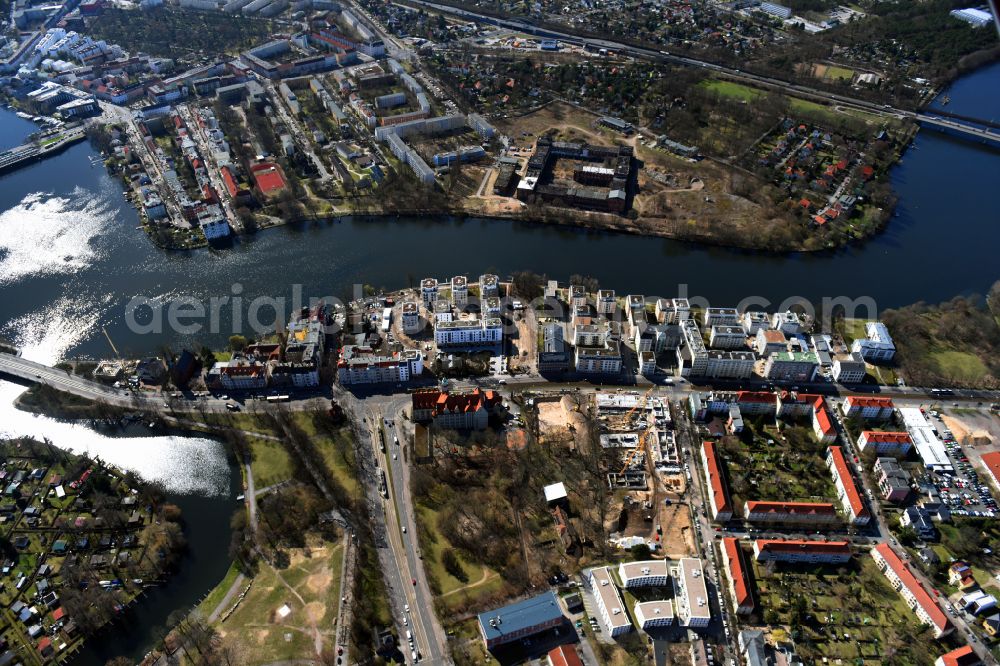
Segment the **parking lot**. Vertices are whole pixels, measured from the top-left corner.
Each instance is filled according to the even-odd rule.
[[[949,506],[953,515],[984,517],[994,517],[997,513],[997,505],[987,484],[979,476],[962,446],[956,442],[953,433],[949,431],[936,411],[931,411],[926,413],[930,422],[938,429],[939,435],[947,448],[948,456],[954,467],[954,473],[926,473],[920,478],[921,482],[931,484],[937,489],[942,502]]]

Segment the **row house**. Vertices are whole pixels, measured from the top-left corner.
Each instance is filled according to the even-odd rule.
[[[871,516],[863,501],[841,446],[830,446],[827,451],[827,465],[831,472],[842,507],[854,525],[865,525],[869,523]]]
[[[719,542],[719,549],[728,588],[734,608],[739,615],[749,615],[754,611],[755,605],[752,591],[753,587],[748,567],[739,540],[733,537],[724,537]]]
[[[871,448],[879,455],[891,455],[905,457],[913,449],[913,441],[909,433],[905,431],[873,431],[867,430],[861,432],[857,441],[858,448],[863,452]]]
[[[890,583],[899,593],[908,606],[916,615],[920,622],[931,627],[935,638],[940,638],[951,633],[955,629],[944,612],[896,553],[887,543],[880,543],[871,552],[873,559]]]
[[[418,390],[411,395],[412,409],[412,421],[420,423],[432,422],[439,427],[455,429],[483,430],[487,427],[490,413],[502,403],[501,397],[491,390],[483,391],[478,388],[468,393],[449,393],[434,389]]]
[[[847,418],[858,417],[867,420],[888,420],[893,416],[894,404],[891,398],[871,396],[849,396],[841,403],[841,411]]]
[[[726,523],[732,518],[733,512],[729,492],[723,473],[721,458],[717,454],[715,443],[710,441],[704,441],[702,448],[701,456],[709,491],[708,496],[712,520],[719,523]]]
[[[747,501],[744,506],[744,516],[746,520],[753,523],[798,525],[807,526],[829,526],[839,524],[841,520],[833,504],[827,503],[752,501]]]
[[[798,564],[802,563],[811,564],[842,564],[848,562],[853,555],[848,541],[771,540],[759,539],[755,541],[753,547],[755,559],[764,562],[768,561],[783,562]]]

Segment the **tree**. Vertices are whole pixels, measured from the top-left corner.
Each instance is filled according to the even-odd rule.
[[[447,572],[455,578],[463,583],[468,582],[468,577],[454,549],[448,548],[442,552],[442,564]]]
[[[229,347],[231,351],[240,352],[244,350],[248,344],[247,337],[240,335],[234,335],[229,337]]]

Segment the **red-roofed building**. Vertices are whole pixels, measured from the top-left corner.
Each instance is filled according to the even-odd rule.
[[[813,426],[814,434],[820,442],[829,444],[835,442],[837,438],[837,431],[833,424],[832,419],[825,405],[825,402],[822,396],[817,396],[814,401],[813,406]]]
[[[811,418],[815,408],[817,398],[822,398],[817,394],[812,394],[787,391],[781,391],[777,397],[777,416],[780,418],[792,419],[799,418]]]
[[[967,645],[944,654],[939,657],[935,662],[935,666],[979,666],[983,663],[971,646]]]
[[[827,451],[827,465],[831,471],[842,507],[855,525],[866,525],[870,520],[870,514],[862,499],[853,475],[848,464],[842,448],[838,446],[830,446]]]
[[[982,455],[982,462],[986,469],[989,476],[997,488],[1000,488],[1000,452],[989,452]]]
[[[231,168],[227,165],[220,168],[220,174],[224,185],[229,196],[238,204],[245,204],[250,202],[251,194],[248,188],[240,184],[237,179]]]
[[[860,169],[861,176],[865,180],[870,180],[874,174],[874,170],[872,166],[866,165]]]
[[[859,416],[864,419],[875,420],[884,420],[892,417],[894,409],[894,404],[891,398],[867,396],[849,396],[842,402],[842,411],[844,415],[850,417]]]
[[[816,525],[832,525],[842,522],[833,504],[827,503],[752,501],[746,501],[744,508],[744,515],[746,520],[750,522],[773,524]]]
[[[754,542],[754,556],[759,561],[775,561],[797,563],[812,563],[839,564],[848,562],[852,556],[849,541],[771,540],[760,539]]]
[[[731,537],[725,537],[720,540],[720,550],[729,589],[736,612],[742,615],[747,615],[753,612],[755,605],[753,598],[753,585],[745,559],[738,539]]]
[[[51,656],[54,652],[51,639],[48,637],[44,637],[37,643],[37,649],[40,655],[47,657]]]
[[[548,666],[583,666],[582,661],[575,649],[572,645],[561,645],[548,652],[547,657]]]
[[[863,431],[859,437],[857,443],[860,450],[864,451],[873,446],[875,451],[878,455],[889,454],[907,455],[912,448],[913,444],[911,436],[906,431]]]
[[[952,564],[949,568],[949,583],[964,591],[972,589],[979,585],[975,579],[973,570],[966,562],[958,561]]]
[[[287,183],[280,166],[274,163],[266,162],[262,162],[250,167],[251,175],[262,195],[266,197],[277,195],[287,187]]]
[[[733,513],[728,488],[722,472],[722,466],[715,447],[715,443],[710,441],[704,441],[702,451],[702,460],[710,492],[708,493],[711,512],[710,516],[715,522],[726,523],[731,519]]]
[[[736,402],[740,410],[741,414],[773,416],[776,412],[777,396],[773,392],[759,391],[738,391]]]
[[[435,389],[417,390],[412,395],[412,418],[414,422],[424,422],[433,421],[435,425],[446,428],[484,430],[487,426],[490,412],[503,402],[501,397],[492,390],[483,391],[478,388],[468,393],[446,393]]]
[[[944,612],[896,553],[887,543],[880,543],[871,552],[876,564],[921,622],[932,627],[935,637],[939,638],[952,632],[954,628]]]

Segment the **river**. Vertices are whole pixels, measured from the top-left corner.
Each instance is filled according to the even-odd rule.
[[[181,295],[202,299],[239,292],[244,301],[263,295],[291,298],[294,284],[307,296],[339,296],[357,282],[394,288],[431,276],[534,270],[564,280],[575,273],[592,275],[621,293],[699,296],[714,305],[732,305],[748,295],[764,299],[775,309],[785,298],[871,297],[880,309],[926,300],[940,301],[958,294],[983,293],[1000,275],[994,252],[1000,244],[1000,216],[990,194],[1000,169],[1000,152],[923,129],[890,177],[901,201],[886,231],[864,244],[824,253],[777,256],[658,239],[498,221],[429,219],[395,219],[308,224],[272,229],[238,241],[230,249],[164,253],[149,243],[118,182],[107,175],[85,142],[62,154],[0,178],[0,334],[22,346],[25,356],[47,362],[74,356],[108,357],[113,343],[121,354],[138,355],[200,341],[218,344],[229,336],[231,310],[221,310],[221,327],[215,335],[139,334],[126,325],[125,306],[135,296],[164,300]],[[181,437],[104,437],[81,428],[18,414],[10,405],[19,388],[0,382],[0,432],[48,435],[60,445],[92,450],[106,460],[173,483],[171,491],[187,517],[192,556],[180,575],[135,612],[136,631],[121,637],[123,652],[138,654],[150,646],[150,628],[162,624],[170,610],[189,606],[225,574],[230,498],[239,478],[227,469],[221,447],[212,441]],[[1000,118],[1000,66],[1000,62],[959,79],[949,90],[950,110],[984,118]],[[0,111],[0,147],[18,145],[36,127],[6,111]],[[90,660],[102,658],[91,647]]]

